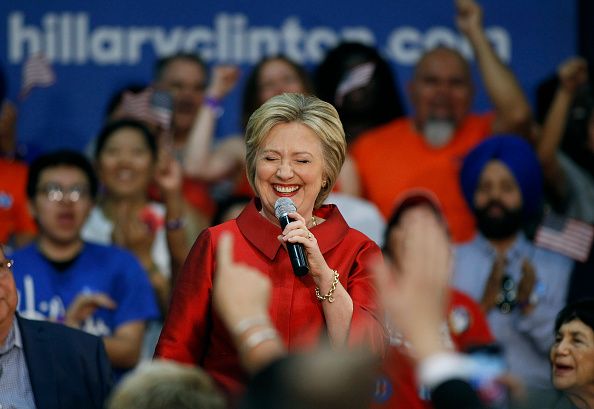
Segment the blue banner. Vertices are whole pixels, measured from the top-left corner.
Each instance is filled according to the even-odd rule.
[[[231,63],[240,65],[245,79],[251,66],[265,55],[282,53],[311,69],[323,58],[326,51],[342,40],[355,40],[375,45],[392,64],[403,91],[414,65],[423,51],[440,43],[455,47],[472,60],[470,46],[454,27],[454,2],[429,0],[400,1],[388,0],[321,2],[311,0],[291,1],[165,1],[154,0],[138,1],[6,0],[0,3],[0,60],[7,74],[10,99],[16,103],[19,111],[18,134],[21,141],[45,150],[63,146],[82,149],[100,128],[107,102],[113,92],[130,83],[149,83],[155,58],[181,51],[199,52],[209,64]],[[483,0],[485,30],[497,53],[513,70],[529,97],[533,95],[536,84],[555,69],[559,63],[576,52],[576,5],[574,1],[551,0]],[[18,99],[22,78],[22,67],[29,54],[42,51],[55,68],[56,82],[51,87],[34,89],[26,99]],[[225,101],[225,111],[217,133],[221,135],[239,131],[238,107],[242,84]],[[475,67],[474,74],[477,85],[475,109],[486,110],[489,104]]]

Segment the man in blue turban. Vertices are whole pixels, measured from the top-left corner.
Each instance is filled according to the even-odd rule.
[[[478,301],[486,314],[493,333],[503,347],[505,360],[510,373],[525,385],[531,399],[538,397],[538,402],[532,400],[529,407],[549,407],[548,402],[556,399],[549,377],[548,351],[553,342],[553,325],[556,314],[564,305],[572,262],[566,257],[534,246],[524,234],[523,227],[540,216],[543,200],[542,173],[538,159],[531,146],[524,139],[511,135],[490,137],[471,151],[464,160],[460,174],[460,181],[464,196],[475,217],[478,231],[474,239],[456,248],[456,260],[453,285]]]

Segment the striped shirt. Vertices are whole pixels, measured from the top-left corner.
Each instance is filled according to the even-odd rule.
[[[15,317],[12,327],[3,345],[0,345],[0,409],[16,408],[21,409],[35,409],[35,404],[24,353],[22,340],[19,328]]]

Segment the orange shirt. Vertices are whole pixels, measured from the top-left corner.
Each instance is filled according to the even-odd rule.
[[[432,148],[415,129],[412,120],[408,118],[401,118],[366,133],[357,139],[350,152],[356,163],[360,177],[363,197],[375,203],[386,218],[390,216],[396,200],[402,193],[412,188],[422,187],[434,192],[440,201],[454,241],[461,242],[471,239],[475,230],[474,218],[464,199],[459,182],[459,172],[464,156],[491,133],[494,114],[476,115],[471,113],[461,123],[450,143],[441,148]]]
[[[27,175],[27,167],[22,163],[0,158],[0,244],[7,243],[12,234],[26,233],[31,234],[36,234],[36,225],[28,210],[26,191]]]

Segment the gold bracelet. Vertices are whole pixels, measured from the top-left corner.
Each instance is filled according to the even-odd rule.
[[[337,271],[338,270],[333,270],[334,274],[334,278],[330,289],[326,295],[322,295],[321,296],[319,287],[316,287],[315,292],[316,297],[319,301],[323,301],[328,300],[328,302],[332,303],[335,299],[334,300],[333,294],[336,289],[337,285],[339,281],[339,275]]]

